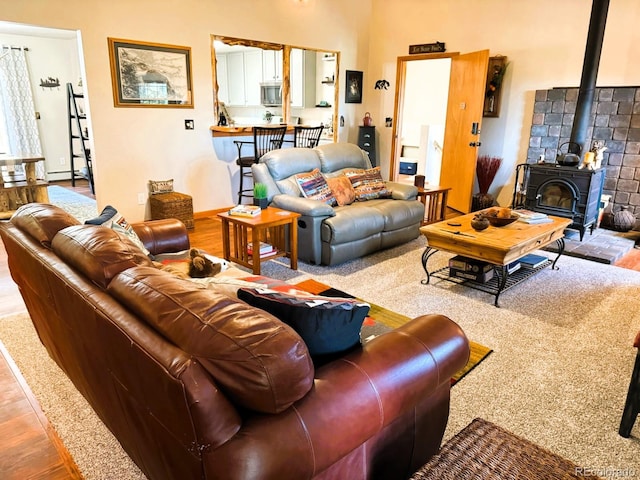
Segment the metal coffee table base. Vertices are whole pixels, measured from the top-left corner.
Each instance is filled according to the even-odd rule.
[[[490,280],[485,283],[476,282],[469,279],[449,276],[449,266],[430,272],[427,267],[427,263],[430,257],[439,250],[428,246],[427,246],[422,255],[422,265],[427,277],[420,282],[425,285],[429,284],[432,277],[463,285],[467,287],[485,292],[495,296],[494,306],[499,307],[499,298],[501,293],[517,285],[543,269],[551,265],[552,270],[558,270],[556,263],[564,251],[565,245],[564,237],[555,240],[558,248],[558,253],[553,261],[549,260],[537,267],[531,269],[521,268],[510,274],[507,269],[507,265],[493,265],[494,275]]]

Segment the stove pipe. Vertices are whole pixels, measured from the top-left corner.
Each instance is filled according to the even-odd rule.
[[[575,144],[579,145],[583,152],[588,151],[589,147],[585,149],[585,144],[595,92],[598,71],[609,3],[609,0],[593,0],[582,74],[570,140],[569,152],[580,155],[580,151]]]

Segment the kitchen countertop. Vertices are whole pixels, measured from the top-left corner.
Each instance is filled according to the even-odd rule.
[[[216,137],[235,136],[244,136],[251,135],[253,130],[254,125],[235,125],[233,126],[211,126],[210,129],[212,132],[212,136]],[[294,131],[294,125],[287,125],[287,133]],[[269,124],[272,126],[277,126],[280,124]],[[265,125],[259,125],[262,126],[267,126]]]

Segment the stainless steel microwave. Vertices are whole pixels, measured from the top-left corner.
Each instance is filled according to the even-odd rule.
[[[282,82],[270,82],[266,83],[260,83],[261,95],[260,94],[261,101],[261,105],[270,107],[281,106],[282,104]]]

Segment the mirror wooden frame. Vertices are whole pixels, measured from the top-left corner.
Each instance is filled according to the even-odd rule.
[[[334,142],[337,141],[338,123],[339,87],[339,64],[340,52],[331,50],[327,50],[260,41],[210,34],[213,94],[214,99],[213,110],[214,118],[219,118],[220,104],[218,94],[219,90],[219,86],[217,78],[217,67],[216,52],[214,42],[219,41],[227,45],[234,46],[242,46],[260,48],[264,50],[283,50],[283,68],[282,95],[283,103],[282,107],[284,120],[288,123],[291,117],[291,106],[290,97],[291,93],[290,84],[290,55],[292,49],[311,50],[335,55],[335,77],[333,107],[333,122]]]

